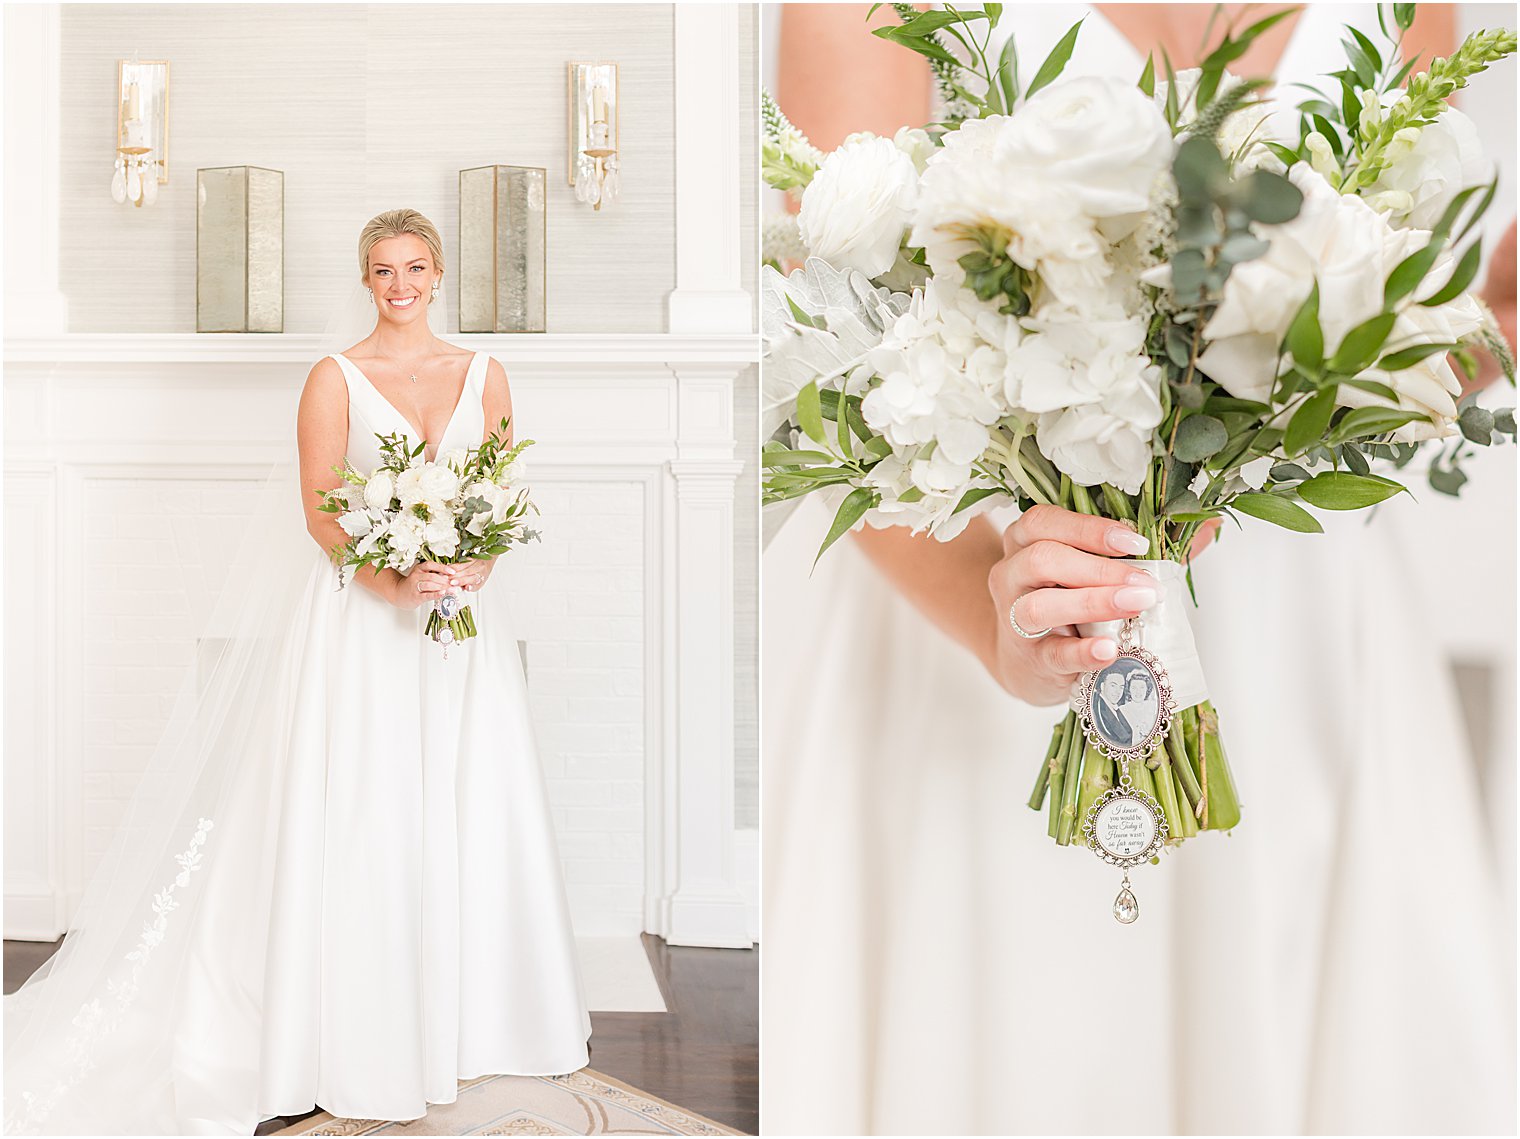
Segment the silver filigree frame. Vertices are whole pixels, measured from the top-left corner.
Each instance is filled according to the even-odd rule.
[[[1126,772],[1124,782],[1101,795],[1091,807],[1083,824],[1083,831],[1089,848],[1104,861],[1115,866],[1128,869],[1149,861],[1161,851],[1170,833],[1164,811],[1157,800],[1129,783]],[[1142,851],[1128,857],[1111,853],[1099,843],[1096,834],[1096,821],[1103,807],[1120,797],[1138,802],[1151,811],[1156,823],[1153,839]]]
[[[1078,718],[1088,741],[1096,751],[1119,764],[1143,762],[1163,743],[1169,731],[1172,718],[1177,709],[1170,680],[1164,667],[1156,656],[1138,645],[1125,645],[1119,649],[1114,661],[1100,669],[1083,673],[1080,679]],[[1098,731],[1094,723],[1093,705],[1097,677],[1125,657],[1136,659],[1153,675],[1157,685],[1157,723],[1139,744],[1130,748],[1116,748]]]

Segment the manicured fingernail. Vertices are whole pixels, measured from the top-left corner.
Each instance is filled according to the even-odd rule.
[[[1115,526],[1108,531],[1107,540],[1110,547],[1120,553],[1136,555],[1145,553],[1149,551],[1149,542],[1145,537],[1130,529],[1120,526]]]
[[[1121,608],[1139,612],[1155,605],[1158,595],[1154,588],[1139,586],[1128,586],[1118,589],[1114,596],[1115,605]]]
[[[1133,585],[1145,586],[1154,588],[1156,584],[1156,579],[1151,575],[1143,571],[1137,571],[1129,574],[1127,581],[1128,584]]]
[[[1099,660],[1107,660],[1114,659],[1117,654],[1117,643],[1109,638],[1099,638],[1094,640],[1092,648],[1094,656]]]

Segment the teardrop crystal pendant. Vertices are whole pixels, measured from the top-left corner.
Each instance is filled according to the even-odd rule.
[[[1126,878],[1125,883],[1115,900],[1113,908],[1113,913],[1116,920],[1123,924],[1131,924],[1137,920],[1139,913],[1138,901],[1130,889]]]

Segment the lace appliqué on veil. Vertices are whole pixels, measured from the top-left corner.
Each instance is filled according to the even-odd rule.
[[[118,976],[107,980],[107,1000],[97,997],[82,1005],[72,1022],[76,1028],[64,1045],[68,1072],[44,1095],[21,1091],[22,1110],[5,1114],[6,1133],[33,1133],[64,1094],[93,1069],[95,1044],[115,1030],[138,993],[143,971],[154,949],[164,940],[170,913],[179,907],[174,891],[188,885],[194,872],[203,866],[203,847],[214,824],[210,819],[200,818],[188,848],[174,858],[180,869],[174,880],[155,893],[151,907],[153,918],[145,923],[137,945],[126,955]]]

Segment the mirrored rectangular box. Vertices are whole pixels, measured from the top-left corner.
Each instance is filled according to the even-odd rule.
[[[495,165],[459,171],[460,213],[460,332],[546,332],[546,172],[544,168]]]
[[[197,173],[197,332],[281,332],[283,328],[283,171],[249,166],[198,169]]]

